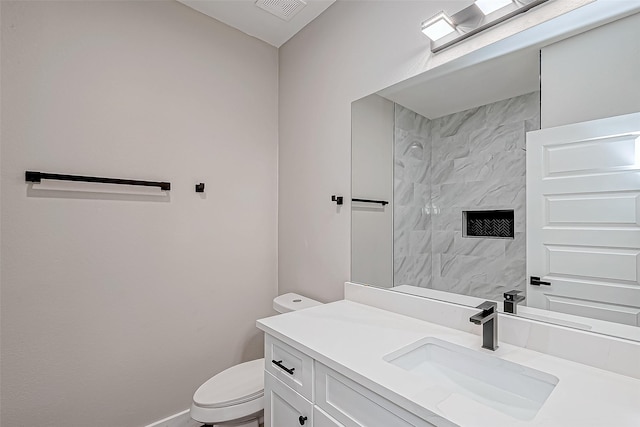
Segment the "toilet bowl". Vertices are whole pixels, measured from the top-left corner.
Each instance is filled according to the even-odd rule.
[[[190,414],[191,418],[199,422],[216,427],[258,427],[262,420],[264,405],[264,359],[258,359],[230,367],[211,378],[199,387],[194,394]],[[277,312],[282,313],[293,311],[320,305],[320,302],[292,293],[288,293],[274,298],[273,307]]]

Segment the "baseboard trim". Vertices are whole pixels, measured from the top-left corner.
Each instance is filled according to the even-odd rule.
[[[203,424],[190,418],[190,410],[188,409],[163,419],[155,422],[144,427],[199,427]]]

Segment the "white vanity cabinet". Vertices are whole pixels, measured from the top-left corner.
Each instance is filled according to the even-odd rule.
[[[281,341],[269,335],[265,335],[265,412],[264,416],[265,422],[265,427],[286,427],[313,426],[313,378],[314,360],[305,354]]]
[[[299,350],[267,334],[265,340],[265,427],[400,427],[434,427],[434,425],[401,408],[358,383],[311,358]]]
[[[315,405],[346,427],[436,427],[430,423],[399,407],[354,381],[316,361],[315,366]]]
[[[293,390],[308,400],[313,402],[313,373],[314,363],[313,359],[300,351],[276,339],[269,335],[265,335],[265,370],[288,386]]]
[[[265,415],[264,413],[265,426],[278,427],[288,427],[313,426],[313,404],[289,387],[269,373],[265,371]]]
[[[344,425],[338,422],[323,411],[317,406],[314,406],[314,427],[344,427]]]

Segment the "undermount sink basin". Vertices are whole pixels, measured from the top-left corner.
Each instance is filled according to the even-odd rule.
[[[483,353],[434,338],[426,338],[385,356],[384,360],[407,371],[426,377],[451,392],[460,394],[515,418],[523,420],[533,419],[559,381],[555,376]]]

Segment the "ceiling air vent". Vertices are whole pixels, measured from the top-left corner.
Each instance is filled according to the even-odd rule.
[[[306,6],[306,2],[299,0],[257,0],[255,4],[260,8],[286,21],[290,20],[300,11]]]

